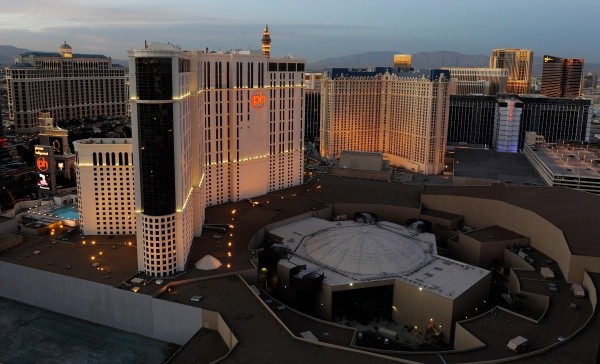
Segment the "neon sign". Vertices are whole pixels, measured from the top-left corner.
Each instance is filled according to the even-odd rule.
[[[263,93],[261,89],[260,91],[256,91],[252,93],[251,98],[251,104],[254,109],[262,109],[266,103],[266,97]]]
[[[38,170],[42,172],[46,172],[47,171],[49,167],[49,163],[47,159],[46,158],[42,156],[37,159],[36,163]]]

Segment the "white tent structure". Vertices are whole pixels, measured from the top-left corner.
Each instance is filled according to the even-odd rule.
[[[219,260],[214,257],[210,255],[206,255],[201,259],[197,262],[196,261],[195,266],[197,269],[204,270],[211,270],[219,268],[222,264]]]

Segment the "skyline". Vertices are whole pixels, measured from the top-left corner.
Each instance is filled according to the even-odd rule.
[[[322,3],[312,0],[289,4],[270,0],[259,3],[233,1],[220,3],[204,2],[192,5],[190,1],[174,0],[165,6],[154,0],[144,2],[136,0],[124,4],[115,0],[91,0],[81,4],[73,0],[57,1],[26,0],[22,2],[5,4],[0,19],[0,43],[38,51],[55,51],[65,40],[78,53],[102,53],[117,59],[126,59],[126,49],[142,49],[145,41],[171,42],[185,49],[205,49],[218,50],[259,48],[263,26],[268,22],[273,41],[272,50],[275,57],[290,54],[310,62],[357,53],[388,50],[408,53],[448,50],[469,54],[490,54],[493,48],[531,48],[536,55],[550,54],[567,58],[584,58],[586,62],[600,63],[600,49],[592,46],[596,40],[595,16],[600,14],[600,3],[589,0],[579,0],[571,2],[532,0],[525,3],[509,0],[502,3],[477,2],[473,0],[458,0],[448,3],[437,0],[425,0],[416,4],[386,0],[367,7],[354,0],[342,2],[338,0]]]

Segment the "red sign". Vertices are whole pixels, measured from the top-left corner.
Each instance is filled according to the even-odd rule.
[[[45,172],[48,170],[49,166],[48,160],[44,157],[39,157],[36,162],[37,167],[39,171]]]
[[[264,106],[266,102],[266,97],[263,93],[262,91],[256,91],[252,93],[251,98],[251,104],[253,108],[258,109],[262,109]]]

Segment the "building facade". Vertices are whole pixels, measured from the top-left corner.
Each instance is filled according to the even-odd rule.
[[[450,104],[448,128],[447,143],[450,145],[473,145],[485,147],[489,147],[493,144],[494,124],[496,113],[497,100],[495,96],[469,95],[450,95]]]
[[[382,152],[392,165],[427,174],[438,174],[443,170],[448,120],[449,98],[454,83],[449,81],[449,71],[432,71],[429,76],[415,73],[390,73],[386,70],[380,73],[378,68],[372,72],[353,71],[333,68],[323,79],[321,97],[322,104],[320,148],[322,157],[336,158],[345,150],[372,152]]]
[[[86,235],[136,235],[134,162],[132,140],[123,138],[90,138],[73,142],[76,154],[76,167],[77,189],[79,220],[82,232]]]
[[[523,148],[525,140],[525,134],[528,130],[544,136],[546,142],[553,143],[565,140],[572,141],[588,141],[590,137],[590,131],[592,116],[592,111],[593,101],[589,99],[573,98],[559,98],[541,97],[537,95],[520,95],[519,98],[523,103],[523,109],[520,121],[521,125],[519,133],[519,149]]]
[[[394,57],[394,67],[398,68],[404,71],[408,71],[412,69],[412,55],[410,54],[395,54]]]
[[[16,133],[37,133],[37,119],[39,111],[48,110],[56,120],[103,117],[127,117],[128,105],[127,99],[128,93],[125,68],[114,64],[109,56],[73,53],[71,47],[65,43],[60,47],[59,52],[28,52],[17,57],[15,64],[6,68],[6,72],[9,119],[14,121]]]
[[[545,55],[543,56],[543,67],[540,93],[546,96],[553,97],[579,97],[581,95],[584,61],[583,59],[568,59]]]
[[[503,68],[508,70],[507,93],[523,94],[527,94],[531,92],[531,79],[533,72],[533,51],[526,49],[494,49],[490,57],[489,68]]]
[[[596,146],[584,146],[580,144],[562,143],[549,144],[543,143],[536,144],[526,144],[523,149],[523,153],[536,171],[548,186],[559,186],[566,187],[592,193],[600,194],[600,163],[597,163],[596,156],[600,154],[600,149]]]
[[[304,148],[304,92],[303,88],[305,61],[291,58],[268,58],[259,52],[236,51],[225,53],[194,53],[192,59],[198,72],[199,119],[203,133],[202,144],[205,166],[206,202],[208,206],[233,201],[238,201],[302,183],[304,164],[303,154]]]
[[[304,106],[303,77],[305,62],[291,57],[275,59],[259,51],[240,51],[220,52],[184,51],[171,44],[152,43],[144,49],[130,51],[131,101],[133,162],[135,166],[135,205],[139,270],[153,276],[169,275],[185,269],[193,237],[201,235],[205,206],[246,199],[303,183],[303,136]]]
[[[583,78],[583,88],[587,89],[594,90],[597,88],[598,80],[598,73],[594,72],[588,72]]]
[[[175,46],[154,43],[145,49],[129,51],[131,87],[130,93],[131,107],[135,192],[135,204],[138,258],[138,270],[152,276],[166,276],[184,270],[194,235],[200,235],[204,216],[203,151],[200,147],[204,139],[197,121],[196,69],[189,53],[182,51]]]
[[[305,138],[313,140],[319,137],[320,130],[321,102],[321,80],[324,74],[320,73],[310,73],[306,72],[304,76],[305,95],[304,100],[304,108],[305,112],[304,117],[305,121],[304,134]]]
[[[455,95],[462,95],[479,94],[486,95],[495,95],[499,93],[505,93],[507,89],[508,75],[508,70],[501,68],[447,68],[450,72],[450,77],[457,80]]]
[[[487,146],[503,152],[518,152],[524,147],[527,132],[534,132],[539,135],[543,135],[548,143],[553,143],[564,140],[583,142],[590,140],[592,120],[592,100],[577,98],[554,98],[537,95],[500,94],[494,97],[481,95],[456,95],[450,97],[450,105],[448,129],[448,144],[475,144]]]

